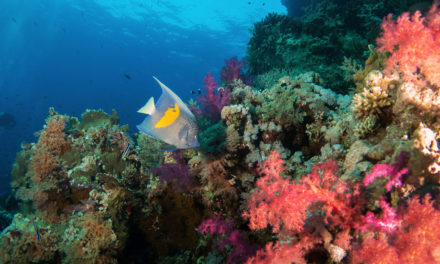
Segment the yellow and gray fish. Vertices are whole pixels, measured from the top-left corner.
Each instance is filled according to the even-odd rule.
[[[156,105],[152,96],[143,107],[138,110],[139,113],[143,113],[148,115],[141,124],[136,127],[143,133],[155,139],[160,140],[172,146],[177,149],[183,149],[199,147],[198,134],[198,128],[194,114],[189,109],[175,93],[153,76],[154,79],[158,82],[162,89],[162,93]]]

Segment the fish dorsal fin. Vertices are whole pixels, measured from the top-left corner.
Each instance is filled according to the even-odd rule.
[[[156,110],[154,101],[154,97],[151,97],[146,104],[137,111],[137,112],[146,114],[151,115]]]
[[[161,119],[155,124],[154,128],[159,128],[166,127],[170,125],[178,118],[180,114],[180,110],[176,102],[174,105],[174,106],[167,109]]]
[[[162,95],[161,97],[165,97],[162,99],[168,103],[177,103],[179,106],[181,111],[195,119],[194,115],[193,114],[182,100],[169,88],[160,81],[154,76],[153,77],[158,83],[161,86],[162,90]],[[158,104],[161,99],[162,98],[159,98]]]

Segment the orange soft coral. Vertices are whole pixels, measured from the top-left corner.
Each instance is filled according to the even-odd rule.
[[[64,131],[65,127],[65,117],[60,115],[53,115],[46,120],[46,124],[43,130],[41,131],[39,140],[34,149],[32,156],[32,167],[34,171],[34,175],[33,180],[38,182],[52,173],[57,168],[61,165],[59,158],[65,151],[69,149],[69,143],[66,139],[66,135]]]

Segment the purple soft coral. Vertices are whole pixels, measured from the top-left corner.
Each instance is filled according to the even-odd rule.
[[[204,220],[198,227],[198,231],[202,234],[218,235],[222,235],[230,233],[232,230],[232,222],[230,221],[226,221],[221,219],[220,216],[217,215],[209,219]]]
[[[384,164],[378,164],[374,165],[371,173],[366,174],[363,180],[364,185],[367,186],[374,181],[375,178],[387,177],[388,175],[389,179],[387,183],[386,183],[385,187],[387,191],[391,191],[393,187],[400,187],[402,184],[401,177],[406,174],[410,171],[406,168],[402,168],[404,164],[408,157],[408,152],[402,151],[396,159],[396,163],[392,165]]]
[[[216,122],[220,120],[221,116],[221,111],[223,107],[230,104],[230,92],[228,88],[218,89],[217,83],[215,81],[210,72],[208,72],[204,79],[204,87],[207,93],[203,93],[202,96],[197,98],[201,105],[202,106],[201,113],[203,115],[212,121]]]
[[[229,60],[225,60],[226,66],[223,67],[221,73],[221,78],[222,82],[226,83],[230,83],[235,79],[239,79],[241,71],[241,68],[245,67],[245,63],[243,58],[240,62],[238,60],[236,56],[234,56]]]
[[[198,227],[198,231],[203,235],[208,234],[218,237],[217,246],[219,252],[224,252],[227,246],[233,248],[233,252],[229,252],[226,260],[226,264],[243,263],[250,256],[254,255],[255,251],[260,248],[256,245],[251,245],[244,239],[244,235],[237,230],[233,230],[232,224],[233,224],[232,220],[223,220],[217,215],[212,218],[204,220]]]
[[[183,156],[184,152],[181,150],[177,150],[172,153],[172,157],[177,163],[167,163],[163,164],[161,168],[152,168],[151,171],[153,174],[160,175],[161,182],[165,182],[173,183],[173,186],[178,190],[183,191],[187,187],[193,183],[193,179],[188,169],[188,165],[184,163]]]
[[[243,69],[247,66],[243,58],[240,62],[237,58],[236,55],[229,60],[225,60],[226,66],[223,67],[221,73],[221,80],[223,83],[230,84],[235,80],[240,79],[246,84],[249,85],[253,85],[252,80],[252,78],[247,74],[243,74]]]

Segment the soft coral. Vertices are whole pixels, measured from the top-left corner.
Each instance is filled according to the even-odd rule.
[[[404,13],[394,22],[391,14],[383,21],[382,26],[383,31],[382,36],[377,39],[377,43],[379,47],[379,51],[387,51],[391,53],[391,57],[387,61],[387,70],[392,71],[397,67],[405,81],[410,81],[419,86],[425,86],[427,82],[440,88],[440,13],[437,7],[440,1],[435,1],[434,4],[426,17],[422,17],[421,13],[417,10],[411,17],[408,11]]]
[[[373,233],[366,234],[360,248],[356,249],[352,254],[352,263],[434,263],[440,263],[440,227],[438,223],[440,222],[440,211],[434,208],[430,195],[426,195],[420,203],[418,196],[413,197],[408,203],[407,207],[399,213],[398,218],[400,224],[396,230],[390,234],[382,233],[377,235],[377,239],[373,237]]]
[[[340,261],[345,255],[345,251],[341,247],[330,244],[333,238],[326,228],[339,236],[338,242],[343,242],[344,248],[349,249],[347,243],[350,239],[348,232],[351,227],[360,221],[360,210],[362,205],[359,194],[359,184],[350,185],[337,177],[336,172],[338,168],[336,161],[332,160],[313,166],[311,173],[303,177],[296,183],[285,177],[282,173],[286,168],[278,152],[273,151],[267,159],[260,165],[259,170],[260,177],[257,181],[257,189],[248,201],[249,210],[243,213],[243,217],[249,220],[249,228],[254,229],[263,229],[270,225],[273,232],[277,234],[280,243],[266,245],[266,249],[258,252],[256,257],[250,259],[247,263],[269,263],[273,261],[278,263],[286,258],[297,263],[305,263],[304,256],[315,244],[322,243],[333,258],[332,248],[337,248],[341,253],[341,257],[333,256]]]
[[[325,223],[330,223],[334,225],[340,225],[344,227],[352,226],[354,218],[356,218],[357,210],[356,202],[354,202],[357,198],[357,192],[348,192],[348,187],[346,182],[339,180],[335,173],[338,167],[335,161],[331,160],[313,167],[311,173],[301,179],[295,184],[281,174],[286,168],[279,153],[274,151],[263,164],[259,169],[259,175],[265,175],[257,180],[257,190],[250,199],[248,203],[250,210],[242,215],[250,221],[250,229],[259,229],[264,228],[268,225],[272,226],[273,232],[278,233],[283,231],[302,231],[308,216],[308,210],[310,210],[318,208],[324,212],[324,219]]]
[[[201,111],[197,111],[197,114],[202,114],[210,120],[214,122],[219,121],[221,117],[220,114],[223,107],[230,104],[230,92],[228,88],[218,89],[218,86],[210,72],[208,72],[204,79],[204,86],[206,93],[203,93],[202,96],[197,98],[200,103],[202,107]]]

